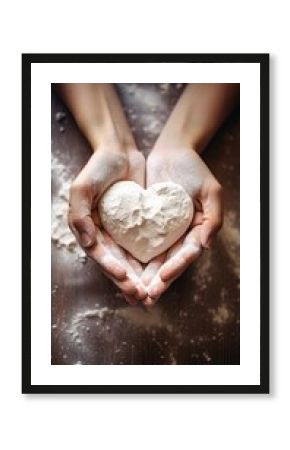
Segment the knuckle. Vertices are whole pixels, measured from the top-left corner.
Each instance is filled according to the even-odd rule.
[[[223,221],[222,217],[220,217],[213,220],[212,225],[212,229],[216,232],[222,227]]]
[[[220,183],[218,182],[216,182],[213,187],[213,191],[216,195],[221,196],[223,192],[223,189]]]
[[[71,214],[69,219],[70,225],[71,223],[72,228],[77,229],[77,230],[82,228],[84,224],[84,219],[76,215]]]
[[[89,185],[86,183],[82,181],[78,181],[77,179],[74,181],[73,181],[70,187],[70,198],[74,197],[76,195],[85,195],[87,194],[89,189]]]
[[[127,293],[125,294],[133,296],[135,295],[137,290],[136,289],[134,286],[128,285],[126,287],[125,285],[123,289],[124,293]]]
[[[193,258],[194,254],[193,253],[189,253],[185,255],[184,256],[184,266],[186,266],[190,264]]]
[[[68,215],[67,217],[69,226],[71,230],[75,233],[76,230],[79,226],[81,219],[78,215],[76,215],[71,209],[68,211]]]
[[[194,258],[194,254],[192,253],[190,253],[183,256],[183,263],[180,268],[181,271],[185,270],[191,263],[192,262]]]

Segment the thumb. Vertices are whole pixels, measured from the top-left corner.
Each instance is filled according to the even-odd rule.
[[[72,219],[72,226],[75,232],[77,238],[82,246],[86,248],[90,247],[94,245],[96,241],[96,235],[95,226],[91,216],[87,216],[80,218],[76,217]]]
[[[96,232],[94,223],[91,216],[92,198],[91,191],[90,187],[87,186],[75,181],[72,185],[70,191],[70,198],[69,223],[70,227],[75,235],[81,246],[86,247],[84,248],[90,247],[95,244],[96,240]]]
[[[203,224],[201,225],[200,236],[201,243],[204,248],[209,248],[215,235],[222,225],[222,195],[221,188],[219,183],[212,188],[208,192],[205,199],[202,200],[203,211],[204,213]]]

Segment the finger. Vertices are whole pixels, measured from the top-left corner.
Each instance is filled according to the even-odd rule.
[[[105,271],[108,275],[114,278],[119,281],[126,279],[127,275],[127,271],[117,259],[106,250],[104,246],[100,243],[99,243],[87,249],[87,253],[89,257],[90,257],[98,263],[101,269]]]
[[[97,228],[97,238],[98,242],[102,242],[104,249],[108,254],[114,258],[116,264],[121,265],[126,271],[127,279],[127,283],[125,287],[119,286],[124,291],[128,293],[132,293],[132,295],[135,295],[137,300],[143,300],[147,296],[147,292],[143,284],[138,276],[135,271],[129,263],[126,252],[117,244],[113,240],[106,232],[104,232]],[[143,270],[141,264],[131,256],[131,261],[135,266],[138,270]],[[135,289],[130,292],[129,291],[133,285]]]
[[[127,273],[126,270],[114,257],[107,253],[102,254],[100,247],[96,248],[92,255],[93,257],[103,270],[104,270],[112,277],[119,281],[123,281],[127,277]]]
[[[204,213],[201,211],[196,211],[193,218],[192,225],[193,227],[199,225],[203,224],[204,218]]]
[[[99,219],[98,209],[95,207],[91,212],[91,216],[93,221],[97,226],[101,227],[100,218]]]
[[[123,248],[118,245],[111,237],[108,233],[103,230],[102,231],[99,229],[97,237],[99,238],[97,239],[102,239],[103,244],[116,259],[122,262],[122,265],[126,265],[127,261],[126,254]]]
[[[94,223],[91,217],[91,209],[92,201],[91,197],[90,190],[86,185],[74,182],[71,186],[70,191],[70,207],[68,219],[71,228],[81,246],[85,248],[92,246],[96,240]]]
[[[113,280],[118,287],[120,288],[124,295],[132,296],[138,300],[138,298],[139,294],[135,283],[129,278],[125,279],[127,280],[119,281]]]
[[[185,238],[181,239],[174,244],[168,252],[163,254],[161,261],[159,258],[159,267],[157,273],[153,276],[147,289],[148,296],[143,303],[147,306],[153,306],[170,285],[186,268],[194,258],[190,260],[189,256],[191,253],[191,249],[194,249],[197,255],[197,247],[200,248],[197,244],[197,236],[193,236],[193,229]],[[171,263],[167,262],[174,261],[177,256],[178,268],[174,264],[171,268]],[[181,251],[183,257],[180,264],[178,257]],[[184,256],[187,261],[187,265],[184,264]],[[169,273],[167,278],[166,274],[167,269]],[[164,262],[165,258],[169,259]]]
[[[161,296],[178,277],[182,272],[183,272],[184,268],[174,277],[172,277],[165,281],[161,279],[159,272],[154,278],[148,288],[148,296],[144,302],[147,306],[154,306]]]
[[[130,272],[134,272],[137,276],[143,272],[142,266],[141,265],[135,258],[128,253],[113,240],[109,235],[109,234],[102,230],[102,234],[104,239],[104,243],[105,245],[113,256],[115,256],[118,260],[122,262],[122,264],[128,268]]]
[[[156,304],[157,299],[152,299],[151,297],[147,296],[145,300],[143,302],[144,305],[148,307],[154,306],[155,302]]]
[[[128,257],[129,255],[117,244],[113,240],[107,233],[100,232],[103,237],[103,241],[106,247],[109,251],[116,259],[126,270],[127,276],[131,281],[135,287],[136,292],[135,295],[138,300],[142,300],[146,297],[147,293],[143,284],[140,280],[140,278],[129,262]],[[143,271],[141,264],[136,260],[133,257],[129,257],[131,262],[138,271]]]
[[[167,261],[164,264],[160,270],[160,278],[164,282],[177,277],[199,256],[200,252],[200,247],[199,247],[193,243],[185,243],[181,249],[173,256]]]
[[[207,195],[203,201],[204,220],[203,224],[201,228],[201,243],[204,248],[210,248],[211,242],[215,235],[222,225],[222,191],[220,185],[217,185],[208,192]]]
[[[136,292],[135,295],[136,299],[141,300],[141,301],[145,299],[147,295],[147,290],[144,285],[140,278],[135,272],[133,269],[129,269],[128,272],[128,277],[134,284],[136,288]]]
[[[129,297],[136,297],[138,293],[135,283],[125,274],[124,277],[124,268],[121,266],[119,274],[116,270],[116,262],[115,258],[108,260],[112,256],[107,253],[107,254],[100,256],[97,251],[101,251],[101,246],[95,246],[93,250],[90,249],[88,253],[89,256],[96,261],[100,269],[122,292],[124,296],[126,295]],[[142,297],[142,299],[146,297],[146,293]]]
[[[151,282],[154,277],[158,272],[160,268],[165,260],[166,256],[166,252],[164,252],[164,253],[158,256],[149,262],[145,268],[141,277],[141,280],[145,286],[148,286]]]
[[[133,256],[128,253],[126,255],[128,263],[129,263],[132,268],[135,272],[138,277],[141,277],[143,273],[143,269],[141,263],[134,258]]]
[[[142,301],[146,298],[147,294],[147,291],[144,286],[142,282],[137,278],[133,275],[129,273],[127,277],[131,280],[135,287],[135,291],[134,295],[137,300]]]
[[[143,302],[144,305],[149,307],[154,306],[157,301],[162,293],[167,289],[168,285],[162,281],[159,275],[159,271],[167,256],[170,252],[174,252],[174,247],[178,246],[179,242],[173,246],[169,252],[164,252],[164,253],[158,256],[148,264],[143,273],[141,279],[147,288],[148,295]],[[150,287],[150,293],[148,292]]]
[[[96,241],[95,226],[90,216],[81,217],[75,216],[74,217],[69,213],[69,221],[70,227],[75,235],[80,245],[86,249],[94,245]]]
[[[127,303],[132,306],[136,305],[139,302],[132,296],[128,296],[130,295],[123,294],[124,297]]]
[[[156,274],[154,278],[148,287],[148,296],[143,303],[147,306],[154,306],[161,296],[166,290],[174,280],[175,279],[171,279],[168,281],[164,282],[160,277],[159,273],[157,274]]]
[[[128,266],[127,271],[127,276],[129,280],[131,280],[134,285],[136,289],[135,296],[137,300],[143,300],[145,299],[147,295],[147,291],[143,283],[140,278],[129,264],[127,261]]]
[[[113,281],[116,286],[122,291],[123,295],[131,296],[138,300],[138,296],[139,296],[136,284],[133,280],[128,277],[121,281],[116,279],[117,278],[113,277],[107,272],[102,269],[102,270],[107,277]],[[142,299],[146,298],[146,294],[142,296]]]
[[[181,239],[174,244],[168,252],[166,258],[168,258],[160,268],[157,274],[155,275],[147,289],[148,293],[148,297],[143,303],[149,306],[154,305],[159,298],[171,284],[201,253],[200,235],[200,226],[197,226],[188,233],[185,238]]]

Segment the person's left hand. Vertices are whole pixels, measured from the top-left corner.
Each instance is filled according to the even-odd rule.
[[[203,248],[209,248],[215,235],[222,224],[222,203],[221,186],[197,153],[191,147],[154,148],[148,158],[146,166],[146,187],[158,182],[169,181],[182,185],[194,202],[195,210],[192,224],[187,233],[166,252],[150,261],[141,275],[141,280],[147,288],[148,296],[144,301],[144,305],[153,305],[174,280],[181,275],[184,271],[201,253]]]

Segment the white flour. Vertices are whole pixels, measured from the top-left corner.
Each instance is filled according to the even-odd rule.
[[[192,221],[193,213],[193,203],[186,191],[180,185],[170,182],[156,183],[145,190],[137,184],[131,181],[120,181],[108,189],[99,202],[99,213],[103,226],[116,242],[127,250],[141,262],[146,263],[154,257],[162,253],[175,243],[184,233]]]
[[[239,228],[237,224],[237,213],[232,210],[228,210],[224,216],[224,223],[222,228],[220,231],[220,236],[224,244],[224,248],[226,249],[228,255],[232,262],[232,267],[233,271],[238,278],[240,277],[240,235]]]
[[[141,306],[137,307],[123,307],[115,309],[111,309],[107,307],[104,307],[92,309],[88,309],[82,312],[79,312],[73,316],[71,322],[66,331],[70,338],[77,343],[81,343],[82,341],[83,333],[88,332],[90,328],[87,321],[91,319],[94,327],[100,325],[103,332],[110,332],[111,328],[109,325],[108,319],[113,319],[113,324],[115,318],[119,318],[125,321],[128,325],[145,330],[155,330],[161,328],[165,328],[170,334],[174,329],[162,315],[161,310],[157,307],[150,310],[146,310]]]
[[[57,157],[53,156],[51,163],[51,169],[52,173],[60,187],[57,194],[52,203],[51,220],[51,239],[57,248],[61,248],[74,254],[79,261],[85,262],[87,257],[84,252],[78,244],[68,225],[67,217],[69,202],[69,190],[72,179],[67,172],[65,166],[60,163]]]
[[[128,92],[134,99],[134,107],[125,108],[128,114],[131,124],[132,132],[135,128],[142,129],[146,132],[146,138],[142,139],[142,145],[149,149],[159,134],[166,120],[167,112],[167,104],[166,99],[170,92],[168,91],[176,89],[180,90],[183,85],[179,83],[174,86],[168,83],[163,83],[158,85],[156,91],[149,89],[146,85],[132,84],[119,85],[120,89]],[[82,262],[86,261],[86,255],[77,243],[67,224],[68,197],[69,187],[73,179],[72,175],[68,171],[66,167],[57,159],[57,150],[52,157],[51,168],[53,177],[56,182],[57,186],[60,186],[52,204],[52,217],[51,215],[52,229],[51,235],[53,244],[65,252],[69,252]],[[63,112],[56,112],[55,119],[61,127],[66,121],[66,114]]]

